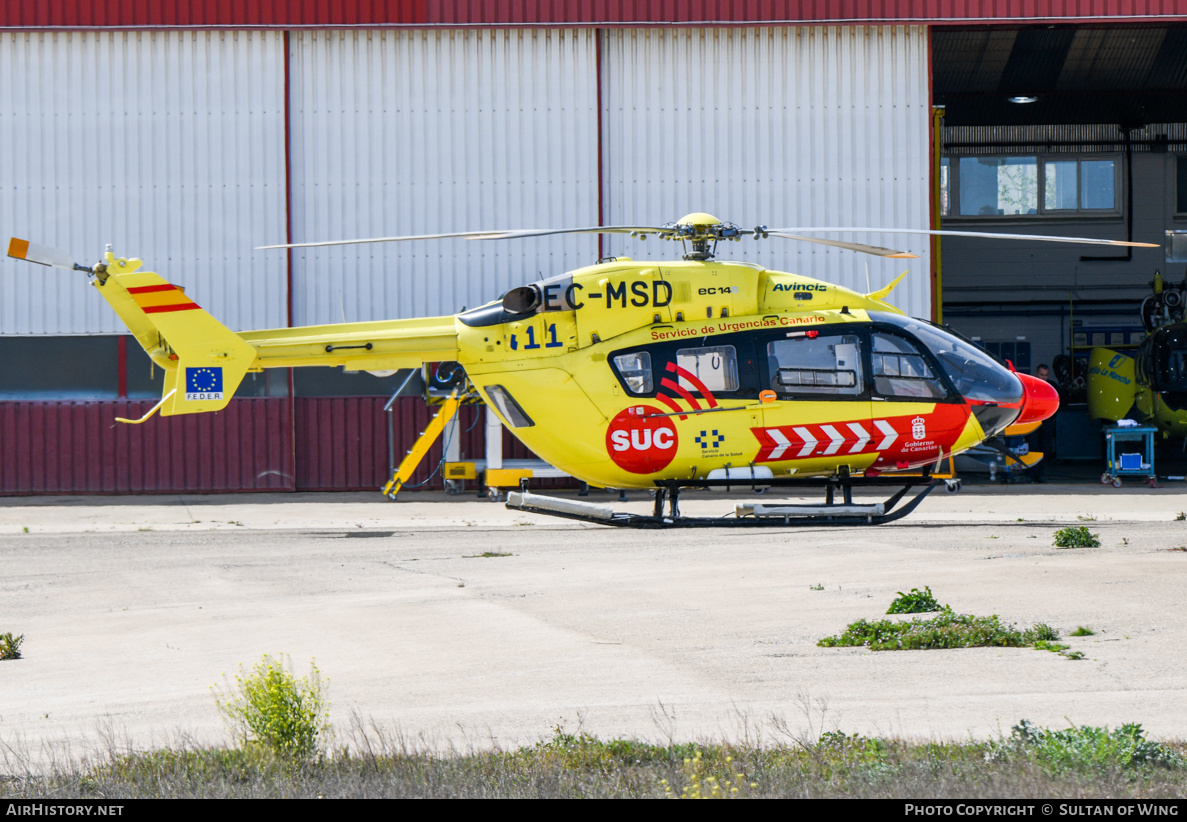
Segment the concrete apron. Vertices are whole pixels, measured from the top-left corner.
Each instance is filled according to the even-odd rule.
[[[122,745],[230,744],[210,688],[266,654],[289,654],[299,676],[314,658],[326,678],[339,744],[357,744],[359,721],[417,748],[465,750],[532,744],[559,726],[608,738],[789,742],[828,730],[929,739],[991,738],[1024,718],[1042,725],[1142,723],[1155,738],[1187,738],[1187,688],[1175,654],[1187,637],[1181,614],[1187,577],[1187,522],[1175,519],[1187,504],[1183,487],[971,486],[952,496],[937,491],[904,521],[881,527],[657,532],[627,531],[524,514],[469,496],[417,494],[393,505],[371,494],[0,499],[0,631],[25,635],[22,660],[0,662],[0,772]],[[1026,648],[891,652],[818,648],[815,643],[859,618],[880,618],[897,592],[926,586],[956,610],[1028,625],[1044,621],[1066,635],[1083,624],[1096,635],[1064,640],[1087,657],[1079,661]],[[757,496],[689,494],[681,507],[690,514],[712,517]],[[1101,548],[1060,550],[1051,547],[1056,527],[1082,524],[1101,536]],[[632,493],[627,509],[647,512],[647,495]],[[595,502],[617,499],[594,491]]]

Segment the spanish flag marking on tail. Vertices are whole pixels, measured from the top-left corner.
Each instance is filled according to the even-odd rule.
[[[128,288],[127,292],[144,313],[149,314],[182,311],[200,309],[198,305],[187,297],[181,289],[171,284],[154,285]]]

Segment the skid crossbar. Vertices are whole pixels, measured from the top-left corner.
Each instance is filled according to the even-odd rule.
[[[737,505],[734,514],[715,518],[682,516],[679,512],[678,501],[681,483],[667,481],[655,489],[655,510],[651,515],[616,512],[609,506],[555,498],[524,491],[508,493],[507,504],[509,508],[611,526],[654,529],[712,527],[788,527],[810,525],[873,525],[889,523],[911,513],[937,484],[931,477],[922,477],[905,485],[883,502],[870,504],[853,503],[851,489],[855,481],[845,477],[817,483],[826,486],[826,501],[819,505],[786,504],[755,505]],[[694,487],[713,487],[726,485],[709,481],[697,481]],[[764,480],[764,486],[792,484],[776,480]],[[912,488],[918,490],[905,504],[898,505]],[[834,491],[842,490],[844,502],[834,502]],[[870,480],[855,482],[862,485],[887,484]],[[671,508],[664,514],[665,498]],[[729,484],[735,489],[741,484],[735,481]]]

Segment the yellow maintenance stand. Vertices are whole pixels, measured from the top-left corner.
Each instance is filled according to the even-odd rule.
[[[392,501],[407,484],[436,441],[444,436],[446,441],[441,469],[449,494],[459,493],[466,481],[480,481],[480,495],[497,502],[502,496],[501,488],[518,488],[522,481],[535,478],[564,478],[570,475],[539,459],[504,459],[502,455],[502,423],[481,401],[480,396],[457,363],[447,362],[423,367],[409,376],[390,398],[384,410],[391,414],[399,396],[410,396],[404,391],[418,374],[423,382],[423,399],[430,405],[437,405],[441,408],[397,467],[390,467],[395,465],[394,454],[389,451],[389,469],[393,471],[392,478],[382,487],[382,492]],[[486,421],[486,459],[463,459],[459,452],[459,436],[449,434],[451,424],[455,425],[460,408],[465,405],[484,406]],[[389,442],[395,435],[389,420]]]
[[[384,486],[383,493],[393,500],[415,471],[432,446],[441,435],[446,425],[456,414],[462,403],[459,397],[461,385],[453,389],[427,427],[419,436],[414,446],[407,454],[391,479]]]

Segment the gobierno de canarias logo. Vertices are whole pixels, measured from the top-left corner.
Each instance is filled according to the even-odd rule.
[[[615,464],[624,470],[636,474],[649,474],[659,471],[668,466],[675,457],[678,446],[678,436],[672,420],[656,407],[647,405],[635,405],[622,410],[610,422],[606,436],[607,451]]]

